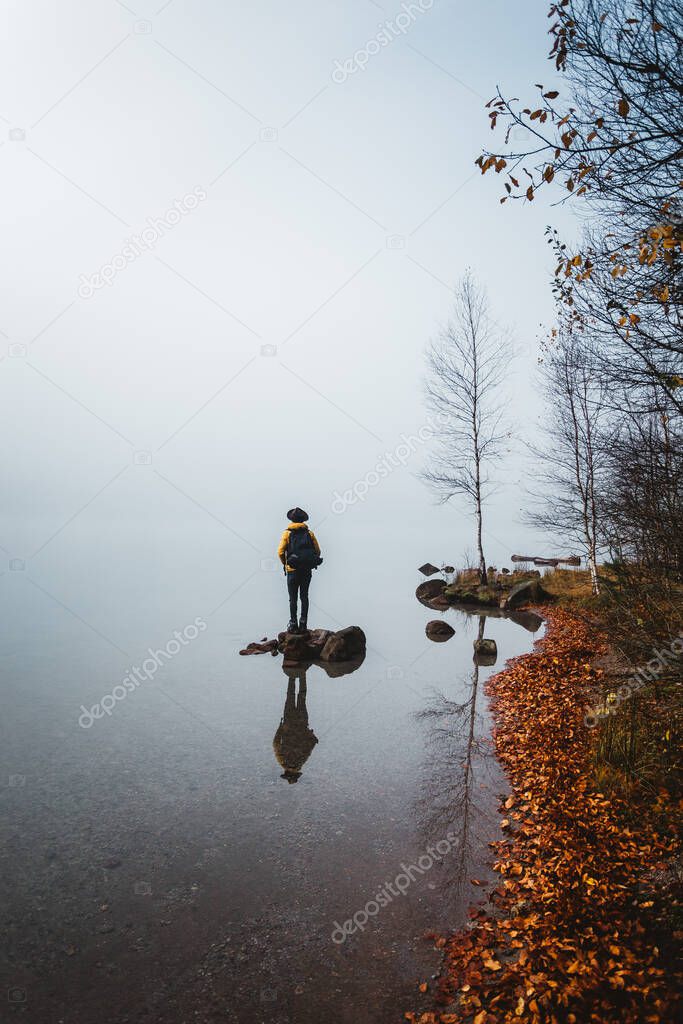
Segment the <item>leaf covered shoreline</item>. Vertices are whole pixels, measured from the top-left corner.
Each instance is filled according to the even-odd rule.
[[[617,797],[599,792],[592,773],[592,749],[596,736],[583,722],[601,673],[592,663],[607,650],[607,637],[566,609],[546,609],[547,632],[533,653],[516,658],[486,684],[495,720],[494,743],[512,788],[502,807],[505,838],[492,844],[500,880],[486,909],[471,909],[469,926],[437,943],[446,956],[433,1012],[405,1014],[405,1020],[421,1024],[497,1024],[501,1022],[653,1024],[676,1019],[681,977],[675,974],[675,945],[681,934],[673,930],[672,906],[676,898],[667,868],[680,853],[675,834],[654,817],[644,790],[638,816]]]

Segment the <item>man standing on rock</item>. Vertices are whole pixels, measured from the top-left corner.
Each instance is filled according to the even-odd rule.
[[[308,514],[299,507],[295,507],[286,513],[291,524],[283,532],[278,549],[278,555],[285,569],[290,607],[290,620],[287,628],[287,632],[306,632],[309,602],[308,595],[313,568],[321,564],[320,547],[314,533],[307,528]],[[301,617],[297,626],[297,600],[300,595],[301,603]]]

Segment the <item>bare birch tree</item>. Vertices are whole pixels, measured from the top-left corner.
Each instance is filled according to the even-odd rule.
[[[600,529],[599,516],[599,492],[608,446],[609,428],[606,416],[608,397],[606,383],[595,371],[589,350],[570,335],[560,335],[557,341],[547,348],[541,366],[542,388],[546,404],[546,416],[543,424],[546,440],[542,446],[529,446],[537,462],[534,472],[537,490],[531,492],[536,504],[526,514],[526,519],[554,536],[582,546],[590,573],[593,593],[600,593],[597,565]]]
[[[456,495],[464,496],[475,517],[480,581],[484,586],[488,582],[483,543],[483,507],[492,487],[491,470],[501,459],[509,433],[504,422],[505,404],[502,395],[503,380],[512,356],[509,336],[492,321],[485,291],[468,271],[458,284],[452,317],[427,350],[428,371],[426,383],[427,402],[431,410],[438,415],[441,425],[436,449],[422,476],[446,502]]]

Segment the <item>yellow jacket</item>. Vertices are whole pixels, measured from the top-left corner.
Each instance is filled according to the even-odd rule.
[[[278,556],[283,565],[285,565],[287,572],[294,572],[295,568],[286,565],[286,552],[289,539],[289,533],[291,530],[307,528],[305,523],[291,523],[285,530],[281,537],[278,549]],[[309,530],[310,537],[311,537],[316,554],[320,557],[320,546],[313,532]]]

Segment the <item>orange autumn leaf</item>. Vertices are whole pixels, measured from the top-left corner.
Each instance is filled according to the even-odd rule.
[[[495,723],[494,745],[511,789],[502,805],[514,813],[500,822],[504,829],[514,817],[516,827],[492,843],[498,885],[489,894],[491,908],[470,909],[468,927],[446,938],[444,971],[438,982],[438,998],[455,1005],[453,1024],[489,1024],[518,1021],[522,1024],[589,1024],[667,1024],[677,1018],[675,961],[661,954],[643,924],[658,914],[659,902],[643,884],[648,872],[667,865],[678,849],[674,834],[660,835],[648,814],[652,803],[648,797],[639,816],[593,784],[593,746],[599,733],[586,727],[584,716],[598,672],[592,667],[607,645],[597,626],[556,607],[543,609],[547,624],[546,636],[534,652],[514,660],[485,684]]]

